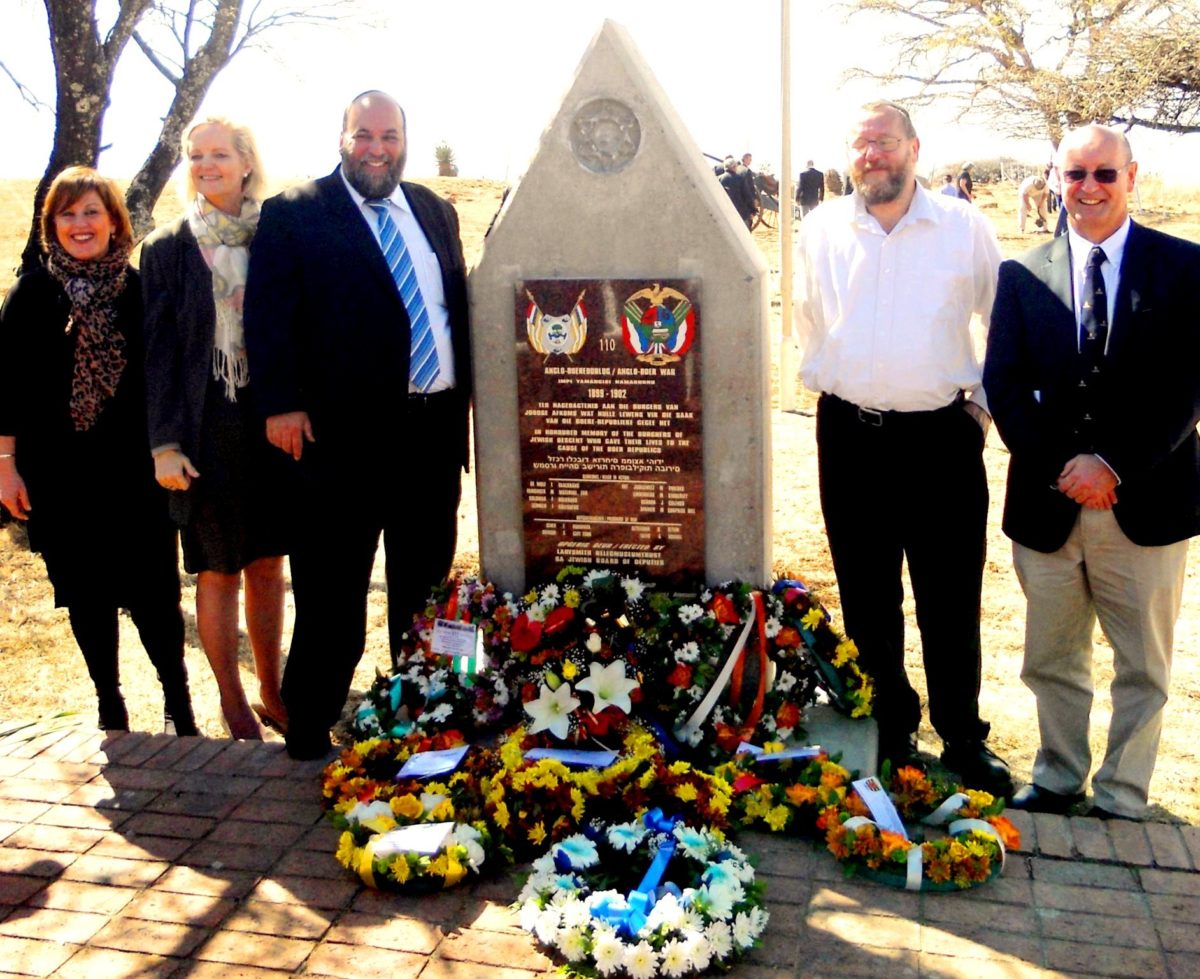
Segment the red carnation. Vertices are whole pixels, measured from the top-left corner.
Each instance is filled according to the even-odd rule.
[[[690,665],[682,663],[677,663],[666,679],[670,685],[680,688],[687,688],[691,686],[693,671]]]
[[[512,649],[516,652],[528,652],[534,649],[540,642],[543,629],[542,623],[529,619],[526,613],[521,613],[513,623],[510,639]]]

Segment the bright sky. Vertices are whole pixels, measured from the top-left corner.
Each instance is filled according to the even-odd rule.
[[[452,146],[462,175],[516,180],[536,151],[539,135],[552,119],[591,38],[607,17],[627,28],[702,151],[715,155],[753,153],[756,164],[780,162],[779,0],[462,0],[441,4],[362,0],[356,9],[378,8],[378,31],[353,23],[277,31],[272,52],[246,51],[218,77],[202,109],[243,119],[255,130],[268,172],[282,177],[328,173],[335,166],[341,111],[348,100],[366,88],[382,88],[397,97],[407,109],[410,177],[435,173],[433,147],[443,139]],[[844,84],[841,74],[859,60],[876,64],[885,56],[865,18],[845,24],[838,8],[811,0],[792,0],[793,162],[797,171],[810,156],[820,168],[844,167],[842,146],[846,116],[877,91],[867,83]],[[170,98],[170,88],[131,43],[119,67],[105,124],[101,169],[115,176],[132,176],[148,153]],[[914,115],[922,139],[921,168],[1004,153],[1037,162],[1049,157],[1049,143],[1020,143],[997,136],[987,125],[954,124],[948,113],[927,107]],[[5,0],[0,59],[46,103],[54,102],[54,82],[44,6],[39,0]],[[20,100],[8,79],[0,75],[0,115],[10,136],[0,149],[0,177],[38,177],[45,168],[53,136],[53,110],[34,110]],[[1178,142],[1134,132],[1134,146],[1144,167],[1196,183],[1184,166]],[[116,0],[99,0],[103,26],[111,18]]]

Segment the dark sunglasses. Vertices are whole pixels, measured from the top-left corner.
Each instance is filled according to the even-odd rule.
[[[1119,173],[1127,168],[1128,164],[1118,168],[1102,168],[1091,171],[1091,174],[1097,183],[1104,184],[1113,184],[1117,180]],[[1062,178],[1069,183],[1075,183],[1084,181],[1090,172],[1082,168],[1073,168],[1062,171]]]

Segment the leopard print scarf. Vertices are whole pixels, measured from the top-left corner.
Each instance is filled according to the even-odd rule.
[[[125,337],[117,326],[116,301],[127,285],[129,246],[113,246],[100,258],[83,261],[71,257],[57,242],[52,242],[47,262],[48,270],[64,289],[71,306],[66,332],[75,332],[75,350],[70,405],[71,418],[76,432],[85,432],[94,425],[107,401],[114,395],[127,363]]]

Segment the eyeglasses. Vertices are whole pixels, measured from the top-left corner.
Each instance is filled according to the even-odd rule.
[[[857,139],[850,143],[849,147],[857,153],[864,153],[870,147],[874,147],[877,151],[885,153],[893,152],[902,142],[901,138],[890,137],[878,139]]]
[[[1130,166],[1127,164],[1118,168],[1100,168],[1090,172],[1098,184],[1113,184],[1117,179],[1119,174]],[[1086,169],[1079,168],[1072,168],[1061,172],[1062,178],[1069,183],[1076,183],[1084,181],[1090,173]]]

